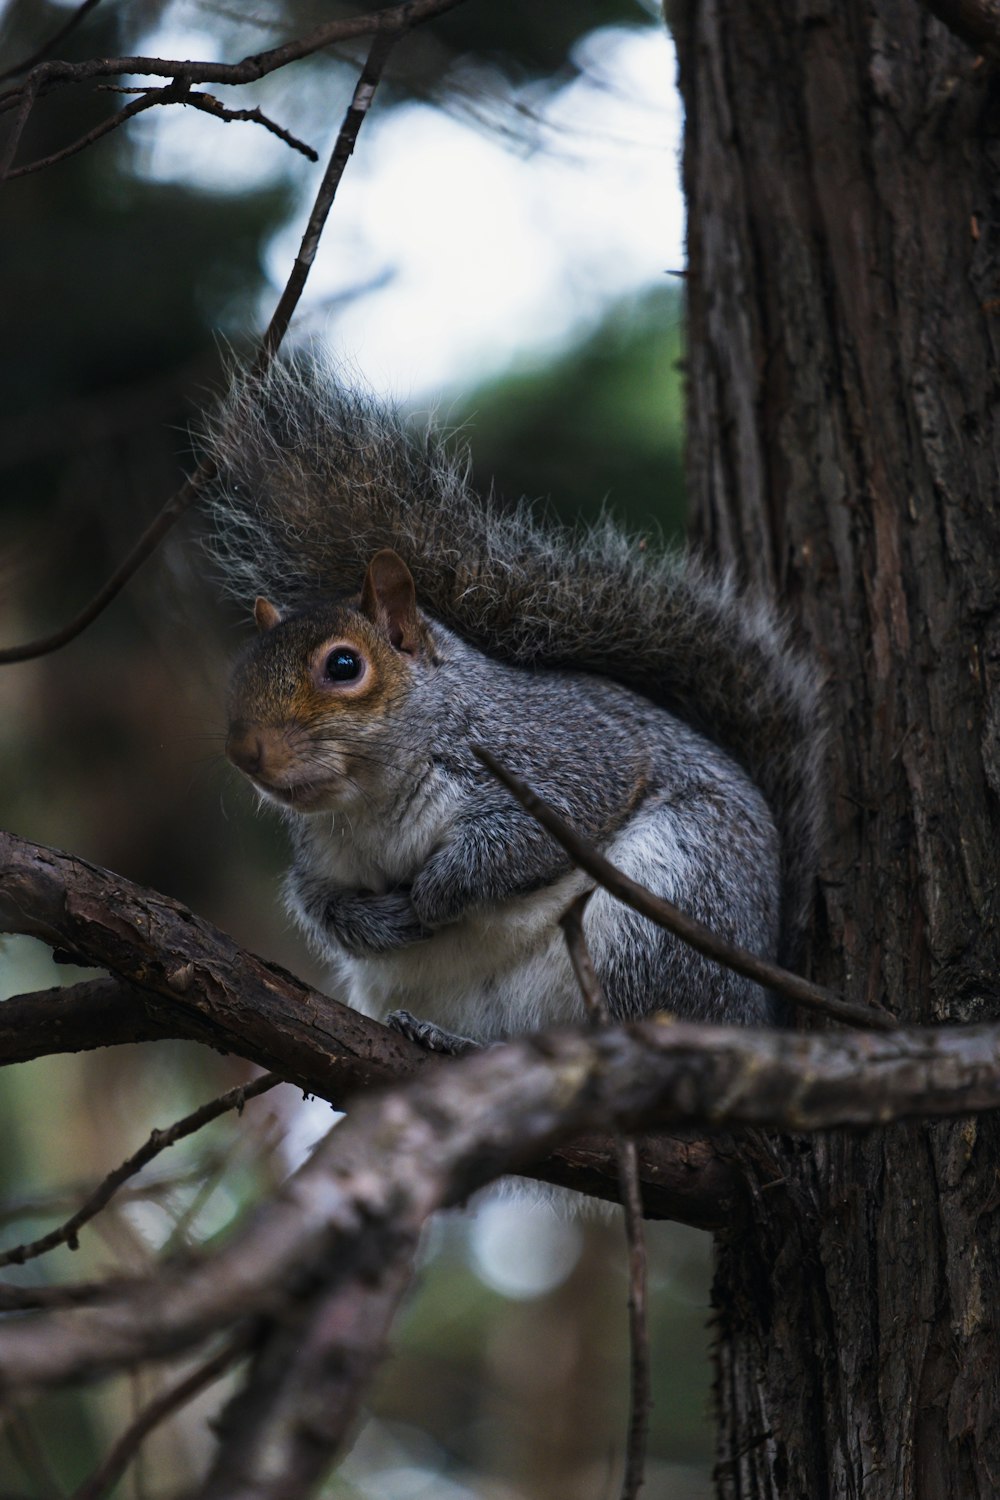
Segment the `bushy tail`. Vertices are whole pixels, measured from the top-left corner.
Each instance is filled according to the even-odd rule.
[[[816,673],[790,645],[777,615],[689,556],[651,554],[607,520],[586,531],[541,523],[525,502],[511,509],[474,493],[468,483],[469,455],[431,429],[410,430],[396,412],[366,395],[349,393],[307,366],[274,365],[261,386],[237,385],[207,438],[221,471],[212,503],[215,523],[212,551],[230,590],[251,604],[257,594],[292,607],[358,591],[368,560],[380,547],[394,547],[412,570],[421,604],[435,617],[487,653],[512,663],[591,670],[633,687],[700,728],[745,766],[768,799],[778,823],[784,849],[782,958],[793,963],[811,906],[818,836],[821,718]]]

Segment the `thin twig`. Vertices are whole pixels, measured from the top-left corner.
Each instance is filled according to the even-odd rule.
[[[799,1007],[825,1015],[844,1024],[886,1031],[895,1030],[899,1022],[881,1008],[844,1001],[832,992],[730,942],[664,898],[659,897],[625,875],[535,793],[528,784],[513,774],[483,746],[472,746],[475,755],[555,839],[575,863],[615,897],[716,962],[769,988]]]
[[[0,158],[0,183],[6,178],[16,153],[39,91],[40,85],[33,73],[25,83],[19,98],[17,90],[9,96],[12,100],[10,108],[17,104],[17,113],[10,136]]]
[[[207,1175],[214,1177],[226,1168],[232,1152],[206,1151],[196,1162],[177,1172],[155,1174],[144,1185],[121,1189],[118,1195],[119,1202],[145,1201],[149,1202],[168,1201],[179,1189],[202,1185]],[[53,1217],[57,1214],[71,1211],[83,1195],[93,1190],[89,1184],[85,1186],[67,1186],[45,1193],[0,1202],[0,1226],[8,1226],[26,1218]]]
[[[0,174],[0,181],[10,181],[46,169],[78,154],[143,111],[156,105],[174,103],[187,96],[186,88],[182,91],[175,83],[160,89],[143,91],[143,97],[133,101],[115,114],[101,121],[72,143],[46,156],[17,167],[9,165],[13,152],[7,151],[8,164]]]
[[[100,1500],[122,1476],[148,1434],[171,1414],[185,1405],[204,1389],[219,1379],[248,1349],[252,1335],[244,1331],[229,1342],[214,1356],[151,1401],[139,1414],[113,1446],[97,1470],[74,1491],[69,1500]]]
[[[156,72],[178,75],[178,81],[247,81],[345,36],[376,35],[335,142],[330,161],[319,188],[294,265],[260,345],[251,369],[251,379],[263,375],[282,341],[312,265],[322,230],[394,41],[420,23],[456,6],[462,0],[409,0],[404,5],[319,28],[324,38],[312,45],[294,43],[246,61],[241,67],[257,64],[242,80],[220,75],[218,67],[211,80],[192,63],[162,64],[162,60],[118,59],[123,68],[98,61],[89,76],[120,72]],[[0,650],[0,665],[32,659],[56,651],[83,632],[105,609],[217,474],[216,462],[206,457],[157,515],[113,574],[74,618],[58,630],[20,646]],[[43,78],[36,68],[25,82],[19,125],[0,172],[1,178],[13,158],[20,132]],[[133,65],[143,61],[156,63],[152,69]],[[41,70],[56,66],[42,63]]]
[[[636,1500],[644,1481],[648,1445],[649,1413],[652,1406],[650,1352],[647,1307],[647,1258],[637,1149],[634,1141],[617,1131],[613,1135],[618,1161],[629,1263],[628,1298],[630,1350],[630,1409],[621,1500]],[[588,891],[576,898],[560,920],[570,958],[592,1026],[599,1028],[611,1023],[606,997],[587,946],[583,926],[583,914],[592,893]]]
[[[228,108],[212,95],[193,92],[185,80],[159,88],[145,88],[128,91],[139,93],[140,97],[96,125],[75,141],[51,154],[17,167],[8,167],[2,180],[10,181],[48,168],[76,155],[149,108],[174,104],[193,107],[225,122],[244,121],[259,124],[314,163],[319,159],[316,151],[262,113],[261,109],[237,110]]]
[[[313,263],[323,229],[348,161],[354,150],[360,129],[366,118],[392,49],[400,38],[400,31],[385,31],[375,36],[358,80],[313,205],[293,267],[265,333],[250,373],[251,381],[259,378],[266,370],[283,339]]]
[[[239,1086],[200,1107],[164,1131],[154,1129],[145,1144],[105,1178],[79,1209],[61,1225],[35,1241],[22,1244],[0,1254],[0,1267],[24,1263],[65,1243],[73,1251],[78,1247],[78,1230],[105,1207],[120,1186],[160,1153],[180,1140],[192,1134],[231,1109],[241,1110],[245,1102],[271,1089],[285,1080],[275,1074],[266,1074],[250,1083]]]
[[[0,83],[27,71],[49,56],[96,6],[101,0],[82,0],[82,2],[63,25],[53,34],[51,38],[27,58],[0,73]]]
[[[328,21],[306,35],[245,58],[236,64],[185,59],[168,59],[140,55],[90,59],[75,63],[60,61],[42,62],[18,85],[0,96],[0,113],[20,106],[26,91],[34,98],[61,84],[87,83],[94,79],[132,74],[184,79],[193,84],[215,83],[236,84],[252,83],[285,66],[341,42],[379,34],[404,34],[461,4],[464,0],[406,0],[382,10]]]
[[[259,107],[248,109],[236,109],[226,106],[213,95],[202,92],[191,92],[183,102],[184,106],[191,106],[227,123],[234,122],[246,122],[258,124],[281,141],[314,163],[320,160],[317,151],[266,115]]]

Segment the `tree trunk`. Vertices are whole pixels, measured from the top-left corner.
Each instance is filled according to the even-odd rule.
[[[972,1021],[1000,1016],[1000,931],[996,915],[1000,849],[1000,585],[998,345],[1000,335],[1000,91],[995,72],[913,0],[722,5],[720,0],[685,0],[675,21],[687,115],[685,170],[690,216],[690,491],[698,537],[762,588],[787,600],[828,675],[828,831],[817,905],[811,970],[852,1000],[882,1001],[909,1022]],[[716,1289],[720,1431],[719,1494],[728,1497],[994,1498],[1000,1491],[998,1284],[1000,1277],[1000,1117],[761,1143],[756,1233],[719,1243]]]

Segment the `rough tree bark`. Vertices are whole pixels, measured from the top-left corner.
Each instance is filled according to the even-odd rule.
[[[789,599],[829,675],[829,826],[811,971],[853,1001],[905,1002],[905,1021],[980,1020],[1000,1015],[1000,925],[996,919],[1000,845],[1000,533],[996,497],[1000,450],[997,345],[1000,338],[1000,88],[996,71],[913,0],[771,0],[750,6],[691,0],[674,16],[687,112],[685,171],[690,217],[690,489],[700,538],[765,589]],[[964,1500],[1000,1494],[998,1277],[1000,1273],[999,1119],[894,1126],[881,1132],[772,1143],[775,1186],[756,1199],[753,1232],[719,1243],[716,1295],[721,1430],[718,1481],[721,1496]]]

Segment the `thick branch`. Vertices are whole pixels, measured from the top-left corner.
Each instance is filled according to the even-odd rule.
[[[367,1247],[348,1276],[336,1266],[332,1277],[321,1279],[275,1319],[256,1356],[247,1382],[217,1423],[220,1442],[211,1471],[196,1500],[267,1500],[312,1494],[354,1422],[365,1388],[384,1354],[389,1327],[411,1279],[415,1240],[389,1232],[379,1237],[378,1254],[372,1258]]]
[[[0,1380],[7,1390],[79,1379],[180,1351],[264,1313],[273,1319],[317,1275],[330,1287],[356,1274],[360,1257],[373,1275],[394,1260],[395,1248],[417,1233],[429,1214],[582,1130],[689,1122],[746,1124],[792,1130],[877,1124],[916,1115],[952,1114],[1000,1106],[1000,1026],[811,1035],[653,1021],[596,1035],[545,1033],[434,1066],[401,1088],[362,1099],[261,1215],[218,1255],[163,1272],[155,1282],[137,1284],[105,1306],[37,1316],[0,1329]]]
[[[173,1037],[191,1038],[246,1058],[339,1106],[347,1096],[378,1082],[406,1078],[429,1060],[417,1045],[308,986],[285,971],[239,948],[229,937],[173,900],[66,854],[0,833],[0,931],[23,932],[73,954],[83,965],[110,969],[115,977],[17,998],[0,1005],[0,1063],[112,1044]],[[743,1193],[738,1174],[712,1144],[678,1135],[643,1142],[641,1167],[646,1215],[673,1218],[708,1229],[732,1222],[741,1212]],[[533,1168],[532,1176],[617,1202],[617,1170],[612,1143],[595,1138],[569,1147]]]
[[[362,1088],[418,1067],[425,1057],[420,1048],[306,985],[278,967],[240,949],[229,937],[176,902],[66,854],[0,834],[0,930],[26,933],[74,955],[85,966],[99,967],[166,1000],[180,1015],[208,1023],[215,1044],[270,1067],[305,1088],[340,1094],[342,1087]]]
[[[12,997],[0,1004],[0,1067],[55,1054],[91,1050],[99,1047],[170,1038],[189,1038],[210,1043],[215,1039],[209,1027],[179,1013],[175,1008],[159,1009],[155,996],[140,987],[115,978],[102,978]]]

